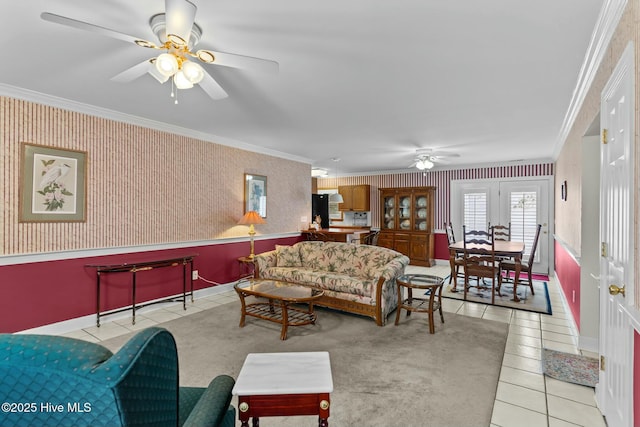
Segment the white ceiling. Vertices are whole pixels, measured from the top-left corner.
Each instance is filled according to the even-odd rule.
[[[48,11],[156,42],[148,23],[150,16],[164,11],[164,0],[31,0],[15,1],[1,0],[0,29],[3,42],[3,58],[0,62],[0,93],[31,91],[90,106],[86,110],[106,109],[191,130],[226,144],[277,152],[335,171],[334,157],[338,157],[339,174],[407,170],[418,148],[431,148],[459,153],[449,167],[523,160],[552,160],[558,148],[560,131],[571,101],[603,0],[494,0],[472,1],[426,0],[242,0],[192,0],[198,6],[196,21],[204,31],[198,47],[276,60],[281,68],[277,75],[210,65],[204,67],[228,92],[229,98],[213,102],[199,87],[179,92],[179,105],[172,103],[169,83],[161,85],[148,74],[128,84],[111,82],[109,78],[154,55],[152,51],[118,40],[41,20],[40,12]]]

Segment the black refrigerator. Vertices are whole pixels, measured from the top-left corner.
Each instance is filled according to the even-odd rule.
[[[324,229],[329,227],[329,194],[312,194],[312,217],[310,222],[314,222],[317,215],[320,215],[321,219],[321,227]]]

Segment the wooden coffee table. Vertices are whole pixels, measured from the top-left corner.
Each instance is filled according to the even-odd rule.
[[[322,290],[276,280],[256,279],[251,279],[247,281],[240,281],[234,287],[240,298],[241,304],[241,317],[239,326],[244,328],[246,315],[282,324],[280,340],[286,340],[288,326],[300,326],[315,323],[316,317],[312,304],[324,294]],[[247,296],[257,297],[259,301],[249,303],[245,300]],[[302,308],[299,304],[308,304],[308,309]],[[268,301],[260,301],[261,298]]]
[[[318,415],[319,427],[328,427],[328,420],[330,412],[330,394],[333,390],[333,385],[329,354],[328,352],[284,352],[280,353],[254,353],[248,354],[232,391],[233,396],[238,396],[238,412],[242,427],[249,427],[248,420],[253,417],[253,426],[259,426],[259,417],[281,416]]]

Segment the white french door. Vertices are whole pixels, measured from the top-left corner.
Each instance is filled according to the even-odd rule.
[[[451,218],[456,234],[462,236],[462,224],[472,229],[482,229],[486,230],[489,223],[506,225],[511,222],[512,230],[512,240],[525,241],[525,254],[531,248],[535,234],[537,224],[543,224],[534,260],[533,271],[542,274],[549,274],[549,207],[551,202],[549,191],[552,181],[548,179],[529,179],[489,180],[456,181],[452,182],[451,213]]]
[[[630,42],[601,96],[601,126],[604,142],[601,146],[600,231],[602,246],[600,281],[600,354],[605,365],[601,368],[596,393],[599,406],[605,416],[609,427],[633,426],[632,395],[633,367],[633,350],[632,343],[634,330],[631,324],[629,312],[634,310],[634,239],[635,231],[633,226],[634,210],[634,152],[633,148],[634,80],[634,63],[633,46]]]
[[[538,223],[542,225],[537,249],[534,258],[533,271],[537,273],[548,274],[549,270],[548,254],[549,242],[549,205],[547,201],[549,197],[548,190],[549,184],[549,180],[513,181],[500,183],[500,198],[499,221],[503,224],[511,223],[511,239],[515,241],[525,241],[525,254],[532,247]]]

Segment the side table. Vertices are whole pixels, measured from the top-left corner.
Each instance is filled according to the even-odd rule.
[[[254,277],[255,270],[255,266],[254,259],[248,256],[242,256],[237,259],[239,266],[239,280]]]
[[[435,310],[439,311],[441,322],[444,323],[444,320],[441,301],[441,294],[444,281],[441,277],[421,274],[406,274],[397,278],[398,296],[398,306],[396,315],[395,326],[399,323],[401,309],[407,310],[407,317],[413,312],[424,312],[428,313],[429,327],[430,333],[434,335],[434,318],[433,314]],[[413,291],[414,289],[424,294],[428,294],[428,297],[413,297]],[[407,288],[407,298],[403,299],[403,289]]]
[[[232,392],[233,396],[238,396],[239,419],[242,427],[249,427],[248,420],[253,417],[253,426],[259,426],[259,417],[313,415],[318,415],[319,427],[327,427],[330,408],[330,394],[333,390],[333,385],[329,355],[329,352],[283,352],[279,353],[251,353],[247,355]]]

